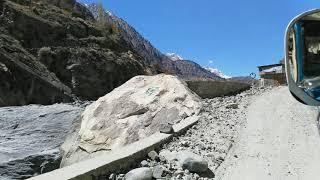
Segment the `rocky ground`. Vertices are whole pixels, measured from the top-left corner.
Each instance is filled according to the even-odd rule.
[[[224,160],[228,152],[232,146],[242,125],[246,122],[247,108],[253,98],[268,90],[266,89],[254,88],[237,95],[228,97],[221,97],[210,99],[204,99],[202,113],[201,111],[199,122],[187,131],[184,135],[174,138],[172,142],[165,144],[159,152],[152,151],[148,154],[148,158],[141,162],[139,167],[130,171],[126,174],[111,174],[109,179],[124,179],[128,180],[143,179],[214,179],[216,170]]]

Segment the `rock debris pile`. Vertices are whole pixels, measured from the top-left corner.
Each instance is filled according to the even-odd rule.
[[[125,174],[111,174],[109,179],[119,180],[123,179],[130,180],[134,180],[165,179],[182,179],[186,180],[197,179],[214,179],[214,174],[216,170],[224,160],[229,150],[231,149],[234,142],[241,127],[246,120],[246,109],[254,96],[256,96],[270,89],[254,88],[235,96],[225,97],[220,97],[212,99],[203,99],[203,107],[200,114],[199,122],[188,130],[185,134],[178,137],[174,137],[170,143],[164,145],[158,154],[155,150],[148,153],[148,158],[142,161],[137,169],[134,169]]]

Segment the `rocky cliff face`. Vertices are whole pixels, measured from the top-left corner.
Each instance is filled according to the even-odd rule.
[[[19,105],[33,103],[49,104],[56,102],[71,101],[71,89],[63,84],[63,83],[42,64],[32,55],[21,46],[19,42],[10,36],[2,34],[0,34],[0,107],[2,106]]]
[[[93,20],[94,18],[91,12],[83,5],[79,3],[75,0],[33,0],[36,2],[41,2],[41,1],[45,3],[53,5],[57,7],[59,7],[65,10],[67,10],[73,13],[74,16],[77,16],[83,18],[81,19],[89,20]]]
[[[50,1],[44,0],[26,1],[28,0],[2,0],[0,3],[0,75],[0,106],[16,105],[20,105],[32,103],[49,104],[54,102],[69,101],[74,97],[88,100],[97,99],[134,76],[148,73],[149,71],[142,57],[133,50],[119,34],[115,33],[107,32],[99,28],[93,18],[93,16],[86,8],[75,1],[69,0]]]

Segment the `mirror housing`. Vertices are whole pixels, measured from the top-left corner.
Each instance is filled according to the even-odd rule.
[[[313,106],[320,106],[320,9],[314,9],[301,14],[294,18],[289,24],[286,30],[285,39],[285,66],[288,86],[290,91],[294,96],[297,100],[305,104]],[[312,57],[314,63],[318,64],[314,59],[319,60],[319,68],[311,63],[310,57]],[[319,32],[319,34],[313,35],[307,37],[308,33],[313,34],[309,32]],[[315,39],[319,41],[315,45],[311,43]],[[319,36],[319,40],[315,38]],[[319,58],[318,55],[318,50],[319,52]],[[314,55],[315,57],[311,56]]]

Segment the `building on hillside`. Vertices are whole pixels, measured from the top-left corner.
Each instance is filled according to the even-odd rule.
[[[286,83],[286,78],[284,61],[282,60],[278,63],[280,64],[272,64],[270,65],[258,66],[260,78],[260,85],[263,86],[274,86],[285,85]]]

